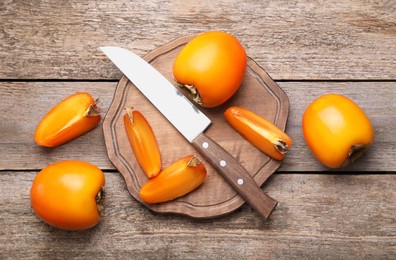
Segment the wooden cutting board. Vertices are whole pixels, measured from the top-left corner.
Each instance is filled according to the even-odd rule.
[[[128,191],[137,200],[155,212],[168,213],[177,213],[199,218],[209,218],[223,215],[233,211],[240,207],[245,202],[200,155],[194,149],[184,138],[140,92],[124,75],[117,85],[112,103],[103,122],[104,135],[109,158],[125,179]],[[279,166],[281,162],[271,159],[246,141],[228,125],[223,116],[224,111],[231,106],[242,106],[262,116],[284,130],[288,116],[289,102],[287,96],[262,68],[249,58],[244,80],[240,88],[232,98],[220,107],[208,109],[200,108],[212,121],[212,125],[206,130],[207,135],[219,144],[239,161],[251,174],[256,182],[261,186]],[[156,136],[162,156],[162,168],[165,168],[179,159],[189,154],[197,154],[205,164],[208,173],[205,182],[196,190],[178,199],[168,202],[157,204],[145,204],[139,197],[139,191],[143,184],[148,180],[134,156],[126,135],[122,119],[125,112],[124,107],[133,107],[143,113],[149,122]],[[187,42],[191,40],[195,35],[179,38],[153,51],[142,57],[159,71],[171,82],[177,87],[172,75],[172,67],[174,59]]]

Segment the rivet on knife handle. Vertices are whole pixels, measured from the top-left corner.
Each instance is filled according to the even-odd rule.
[[[266,194],[258,185],[253,178],[241,164],[226,151],[211,139],[204,133],[200,133],[192,142],[192,144],[202,155],[222,176],[246,201],[249,205],[265,219],[268,218],[277,204],[277,201]]]

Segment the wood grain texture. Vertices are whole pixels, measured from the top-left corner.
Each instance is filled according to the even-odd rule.
[[[301,79],[366,79],[394,79],[396,75],[395,57],[396,51],[396,4],[393,0],[371,1],[356,0],[348,1],[339,0],[333,1],[250,1],[222,0],[213,5],[211,1],[154,1],[144,2],[123,0],[106,2],[72,0],[61,4],[57,1],[24,1],[9,0],[0,2],[0,59],[2,63],[0,70],[0,79],[119,79],[122,75],[99,50],[99,46],[112,45],[129,48],[142,55],[178,37],[210,30],[223,30],[234,34],[246,48],[248,55],[258,62],[275,80],[284,79],[290,80]]]
[[[74,141],[53,149],[47,149],[39,147],[34,144],[33,137],[36,126],[48,110],[65,97],[78,91],[87,91],[95,97],[100,97],[102,110],[105,114],[111,103],[117,82],[0,82],[0,96],[2,100],[0,104],[0,154],[0,169],[14,170],[35,169],[40,169],[53,162],[63,159],[80,159],[88,161],[103,169],[115,169],[108,159],[104,143],[103,130],[99,127]],[[301,121],[304,111],[310,102],[324,93],[334,92],[342,94],[354,100],[367,114],[372,121],[376,132],[375,142],[369,151],[354,163],[347,167],[344,171],[395,171],[396,165],[396,138],[394,131],[396,124],[396,82],[279,82],[280,87],[288,94],[290,103],[289,116],[286,131],[293,139],[293,146],[282,163],[280,170],[284,172],[308,172],[327,171],[325,167],[318,163],[307,148],[302,135]],[[229,151],[238,155],[238,147],[231,147]],[[240,138],[237,134],[235,138]]]
[[[139,1],[118,0],[114,1],[72,0],[63,2],[47,0],[37,1],[3,0],[0,6],[0,259],[252,259],[396,259],[396,195],[394,185],[396,181],[396,136],[394,132],[396,125],[396,2],[392,0],[241,1],[231,0],[209,1],[161,0]],[[280,202],[266,223],[247,204],[227,216],[206,220],[177,215],[153,213],[130,196],[122,177],[107,158],[102,127],[97,128],[76,140],[54,149],[43,149],[33,143],[34,130],[44,114],[63,98],[78,91],[86,91],[101,99],[104,113],[108,110],[121,72],[99,51],[98,46],[115,45],[133,50],[142,56],[176,38],[209,30],[223,30],[234,34],[246,48],[247,54],[266,70],[289,96],[290,110],[286,131],[294,140],[293,146],[278,171],[262,186],[263,190]],[[67,232],[52,228],[37,218],[30,207],[29,192],[33,178],[39,170],[49,164],[64,159],[78,159],[90,162],[105,170],[107,195],[102,220],[96,228],[81,232]],[[364,156],[344,170],[330,172],[313,158],[302,137],[301,120],[305,108],[318,96],[330,92],[340,93],[349,97],[362,107],[372,121],[376,131],[375,144]],[[233,152],[238,153],[238,147],[233,147]]]
[[[281,202],[266,223],[252,210],[246,206],[229,215],[209,220],[199,220],[177,215],[163,215],[152,213],[129,195],[120,173],[106,172],[106,193],[105,206],[100,224],[91,230],[78,232],[71,232],[54,229],[38,219],[30,207],[29,194],[31,183],[37,172],[5,172],[0,173],[0,227],[0,259],[41,259],[46,258],[101,259],[105,258],[122,259],[262,259],[394,259],[396,255],[396,227],[395,223],[396,197],[394,186],[396,175],[358,174],[354,175],[332,174],[274,174],[264,188],[272,195]]]

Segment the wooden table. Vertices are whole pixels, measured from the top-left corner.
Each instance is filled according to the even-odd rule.
[[[396,254],[396,115],[396,1],[232,1],[141,1],[11,1],[0,2],[0,227],[0,259],[46,258],[117,259],[318,259],[396,259]],[[245,47],[248,55],[264,68],[290,98],[290,112],[286,131],[294,140],[294,145],[279,169],[261,188],[280,202],[268,221],[264,221],[247,205],[228,215],[213,219],[195,219],[178,215],[164,215],[153,213],[130,196],[120,174],[108,159],[101,127],[69,143],[54,149],[46,149],[36,146],[33,140],[33,133],[42,116],[61,99],[78,91],[86,91],[100,98],[102,110],[106,113],[121,73],[99,50],[98,46],[115,45],[131,49],[142,56],[176,38],[209,30],[223,30],[234,34]],[[80,159],[96,165],[106,173],[106,202],[100,225],[87,231],[71,232],[54,229],[38,219],[30,207],[29,190],[35,176],[45,165],[65,159]],[[313,158],[302,137],[301,120],[304,110],[316,97],[331,91],[348,96],[364,109],[376,129],[376,142],[365,155],[348,168],[331,172]]]

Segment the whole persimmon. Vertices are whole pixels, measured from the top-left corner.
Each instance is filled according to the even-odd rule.
[[[303,116],[302,125],[305,140],[309,148],[313,154],[321,163],[330,168],[340,168],[345,166],[358,157],[374,142],[374,129],[369,119],[362,109],[356,103],[344,96],[339,94],[327,94],[318,98],[308,106]]]
[[[75,160],[67,160],[55,163],[48,166],[41,170],[36,176],[32,184],[30,192],[31,205],[35,213],[44,221],[50,225],[60,229],[69,230],[83,230],[88,229],[96,225],[100,220],[101,199],[103,198],[103,188],[105,184],[105,177],[102,171],[98,167],[86,162]]]
[[[185,45],[176,58],[173,65],[173,74],[174,78],[180,86],[187,89],[193,100],[203,107],[215,107],[220,105],[227,101],[239,88],[242,83],[247,64],[247,56],[244,48],[238,40],[232,35],[228,33],[219,31],[210,31],[198,35]]]

